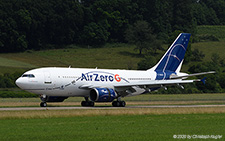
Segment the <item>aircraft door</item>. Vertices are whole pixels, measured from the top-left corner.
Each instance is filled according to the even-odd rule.
[[[44,83],[47,84],[52,84],[51,75],[49,72],[44,72]]]

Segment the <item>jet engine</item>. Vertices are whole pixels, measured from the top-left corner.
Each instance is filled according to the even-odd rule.
[[[90,99],[95,102],[111,102],[117,97],[117,93],[113,90],[115,89],[107,88],[95,88],[91,90],[90,93]]]

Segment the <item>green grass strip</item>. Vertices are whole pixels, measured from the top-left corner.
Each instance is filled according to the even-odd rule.
[[[225,114],[179,114],[177,115],[137,115],[115,116],[103,116],[79,117],[57,118],[35,119],[27,119],[5,120],[0,120],[0,134],[1,140],[47,140],[45,139],[54,140],[174,140],[174,135],[220,135],[225,136]]]

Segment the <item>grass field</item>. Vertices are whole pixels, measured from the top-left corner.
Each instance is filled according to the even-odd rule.
[[[225,50],[225,26],[211,26],[206,25],[202,26],[198,26],[197,29],[197,34],[200,35],[204,35],[208,34],[209,35],[213,35],[217,37],[220,41],[216,42],[204,42],[196,43],[192,44],[192,50],[197,49],[198,49],[204,53],[205,54],[204,61],[210,61],[211,59],[211,55],[215,53],[219,55],[221,58],[225,60],[224,52]]]
[[[134,46],[130,46],[125,44],[117,44],[115,45],[110,45],[110,47],[98,48],[84,48],[62,49],[58,49],[39,51],[19,53],[0,54],[0,74],[2,73],[16,71],[25,71],[33,68],[50,66],[59,67],[68,67],[70,66],[80,68],[97,68],[95,67],[101,68],[133,69],[137,69],[137,64],[143,57],[138,56],[138,51],[134,51]],[[17,68],[21,68],[20,70]]]
[[[41,51],[30,52],[18,53],[0,54],[0,74],[8,72],[15,72],[17,71],[22,73],[25,71],[33,68],[51,66],[58,67],[62,66],[63,67],[67,67],[69,66],[81,68],[92,68],[99,67],[97,68],[126,69],[137,69],[137,63],[141,61],[144,57],[138,55],[138,51],[134,51],[134,47],[123,44],[119,44],[115,45],[111,45],[110,47],[102,48],[90,48],[92,49],[85,48],[63,49],[57,49]],[[210,61],[213,53],[217,53],[222,59],[225,59],[223,53],[225,50],[225,41],[222,41],[216,42],[204,42],[196,43],[192,44],[192,49],[198,49],[202,51],[205,55],[204,61]],[[160,50],[156,56],[159,59],[164,52]],[[183,71],[186,71],[185,63],[183,67],[182,66]]]
[[[105,48],[97,48],[87,49],[89,48],[61,49],[47,50],[43,51],[19,53],[0,54],[0,74],[8,72],[19,72],[23,73],[25,71],[33,68],[50,66],[59,67],[67,67],[69,66],[81,68],[93,68],[97,67],[100,68],[117,69],[137,69],[137,63],[143,59],[143,56],[138,56],[138,52],[133,50],[135,47],[122,44],[118,44],[113,46]],[[225,59],[223,53],[225,50],[225,41],[223,40],[218,42],[204,42],[196,43],[192,44],[192,49],[198,49],[204,53],[205,57],[202,61],[210,61],[213,53],[217,53],[222,59]],[[164,52],[160,50],[155,57],[160,58]],[[183,71],[187,71],[188,67],[185,66],[186,64],[182,68]]]
[[[16,111],[0,111],[0,136],[1,140],[83,140],[174,140],[174,137],[183,137],[182,135],[194,137],[197,135],[212,135],[216,136],[221,135],[223,140],[225,133],[225,108],[219,106],[217,107],[212,107],[188,108],[184,107],[176,108],[127,108],[105,109],[85,109],[63,110],[48,110],[48,108],[42,110]],[[129,97],[125,98],[128,105],[177,105],[200,104],[216,104],[220,105],[225,103],[225,94],[200,94],[178,95],[162,95],[156,94],[154,95],[142,95],[134,97]],[[39,106],[40,98],[0,98],[0,107],[16,107]],[[64,102],[51,104],[51,106],[80,106],[80,102],[83,98],[69,98]],[[111,106],[111,103],[103,103],[101,104],[97,104],[97,106]]]
[[[220,39],[225,39],[225,33],[224,35],[225,31],[225,26],[221,25],[214,26],[208,25],[204,25],[202,26],[198,26],[197,29],[197,33],[200,34],[207,35],[205,34],[212,35],[213,35]]]
[[[204,59],[202,60],[206,61],[204,62],[211,61],[211,58],[212,54],[218,54],[221,59],[225,60],[225,54],[224,56],[225,48],[225,40],[222,40],[218,42],[202,42],[196,43],[192,45],[192,50],[197,49],[203,52],[205,55]]]
[[[15,66],[13,67],[18,68],[31,68],[36,66],[30,64],[15,60],[8,59],[0,57],[0,66],[9,67]]]
[[[48,108],[42,110],[16,111],[0,111],[0,136],[1,140],[83,140],[174,140],[174,134],[178,137],[181,135],[189,135],[194,137],[194,135],[220,135],[225,136],[225,107],[212,107],[188,108],[184,107],[176,108],[127,108],[105,109],[85,109],[63,110],[48,110]],[[128,105],[165,105],[210,104],[216,104],[220,105],[225,103],[225,94],[191,94],[187,95],[142,95],[134,97],[129,97],[125,98]],[[0,98],[0,107],[17,107],[38,106],[40,101],[38,98]],[[52,104],[51,106],[80,106],[81,98],[68,98],[65,102]],[[101,103],[96,106],[111,106],[111,104]]]
[[[225,130],[225,114],[173,114],[159,115],[149,114],[147,115],[122,115],[124,116],[116,115],[94,116],[61,117],[63,118],[46,118],[22,119],[0,120],[0,134],[1,140],[69,140],[174,140],[173,135],[220,135],[224,136]]]
[[[30,64],[32,65],[27,67],[31,68],[34,66],[63,66],[67,67],[71,65],[73,67],[96,68],[94,67],[105,68],[114,68],[127,69],[128,65],[132,65],[133,69],[134,69],[138,66],[136,66],[138,61],[139,62],[141,58],[138,54],[138,51],[134,51],[134,46],[132,46],[125,44],[114,44],[110,45],[107,45],[103,48],[77,48],[77,47],[70,49],[54,49],[50,50],[36,51],[20,53],[16,53],[0,54],[0,63],[2,58],[4,58],[0,64],[0,66],[9,66],[13,67],[14,66],[11,62],[12,65],[5,63],[4,62],[15,60],[26,63],[26,64]]]

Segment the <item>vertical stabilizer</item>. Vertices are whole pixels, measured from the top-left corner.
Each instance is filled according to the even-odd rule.
[[[164,55],[161,59],[151,70],[153,69],[156,73],[157,71],[157,75],[156,79],[160,80],[163,79],[168,79],[171,74],[175,74],[176,72],[180,71],[180,70],[184,57],[188,44],[191,34],[187,33],[181,33],[176,39]]]

